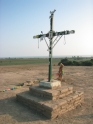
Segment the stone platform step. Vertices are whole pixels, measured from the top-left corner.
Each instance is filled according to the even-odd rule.
[[[34,95],[38,97],[42,97],[48,99],[53,100],[57,99],[62,98],[72,93],[73,93],[73,87],[69,86],[63,86],[56,89],[50,89],[42,88],[38,86],[31,86],[33,87],[29,87],[30,92],[33,96]]]
[[[56,118],[58,116],[71,110],[77,108],[75,107],[82,104],[80,103],[82,103],[84,99],[84,95],[83,92],[74,92],[68,96],[64,98],[55,100],[46,100],[41,97],[36,97],[30,94],[29,91],[25,91],[27,92],[23,92],[16,95],[17,101],[18,101],[28,106],[32,109],[38,112],[39,112],[47,117],[47,118],[52,119]]]

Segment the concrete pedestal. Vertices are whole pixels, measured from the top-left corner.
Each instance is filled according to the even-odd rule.
[[[56,80],[52,80],[51,82],[45,81],[41,81],[38,86],[33,86],[29,87],[29,91],[22,92],[17,94],[16,97],[17,101],[21,102],[21,103],[26,105],[33,110],[46,116],[47,118],[52,119],[56,118],[56,117],[60,116],[65,113],[74,109],[78,106],[82,106],[81,105],[84,101],[84,93],[82,92],[73,91],[73,87],[71,86],[67,86],[69,85],[63,86],[63,84],[61,88],[61,82]],[[56,87],[58,88],[55,88]]]
[[[51,80],[51,82],[49,82],[46,80],[42,81],[39,83],[39,85],[40,87],[49,88],[49,89],[53,89],[57,87],[61,87],[61,82],[57,80]]]

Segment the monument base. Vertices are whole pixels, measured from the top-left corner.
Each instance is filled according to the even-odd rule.
[[[40,114],[42,114],[48,118],[51,119],[53,119],[60,116],[65,113],[74,109],[78,106],[82,106],[81,105],[84,101],[84,94],[85,93],[81,92],[74,91],[72,86],[70,86],[66,85],[61,87],[61,82],[59,81],[53,80],[50,82],[46,81],[42,81],[39,83],[39,87],[37,84],[37,86],[33,86],[29,87],[29,91],[27,91],[16,94],[16,97],[17,101],[21,102],[21,103],[26,105],[30,108],[36,112]],[[59,87],[60,88],[55,88],[55,87]]]
[[[65,97],[61,99],[53,100],[47,100],[42,97],[37,97],[33,95],[30,94],[29,91],[25,91],[27,92],[23,92],[16,95],[17,101],[21,102],[21,103],[26,105],[33,110],[39,114],[42,114],[46,116],[47,118],[52,119],[56,118],[56,117],[60,116],[65,113],[74,109],[78,106],[82,106],[81,105],[84,101],[84,93],[82,92],[74,92]]]
[[[57,80],[52,80],[49,82],[45,80],[44,80],[40,82],[39,85],[41,87],[52,89],[59,87],[61,87],[61,82]]]

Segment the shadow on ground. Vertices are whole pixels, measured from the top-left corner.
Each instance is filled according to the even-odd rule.
[[[9,115],[14,119],[19,122],[27,122],[31,121],[30,122],[34,121],[43,120],[41,121],[48,120],[47,118],[41,115],[35,111],[32,110],[27,107],[28,106],[23,105],[16,100],[16,97],[12,97],[8,98],[0,100],[0,116],[5,115],[3,116]]]

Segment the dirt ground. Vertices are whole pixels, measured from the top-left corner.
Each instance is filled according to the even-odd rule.
[[[67,84],[74,87],[74,90],[80,91],[84,91],[84,96],[85,98],[84,103],[81,107],[77,107],[76,109],[69,112],[53,120],[49,120],[45,117],[35,112],[34,112],[27,107],[16,101],[16,94],[23,91],[27,90],[30,88],[27,86],[22,86],[22,87],[15,90],[12,90],[4,92],[0,92],[0,124],[93,124],[93,66],[87,67],[89,66],[65,66],[64,69],[64,79],[62,83],[62,85]],[[39,79],[47,79],[48,75],[48,65],[18,65],[14,66],[0,66],[0,91],[6,89],[11,88],[20,83],[24,83],[28,80],[32,80],[31,81]],[[53,78],[56,79],[57,77],[56,72],[57,74],[59,66],[53,66]]]

